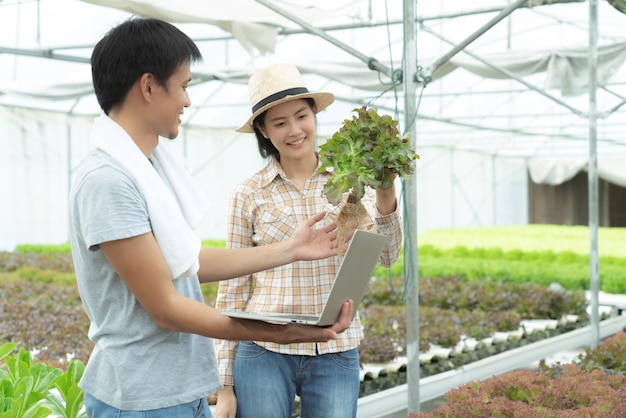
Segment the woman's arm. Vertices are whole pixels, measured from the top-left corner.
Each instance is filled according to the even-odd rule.
[[[403,238],[402,231],[402,222],[397,205],[395,182],[393,186],[387,189],[379,188],[375,190],[369,189],[363,199],[364,204],[373,218],[376,232],[388,236],[388,242],[383,251],[380,262],[382,266],[389,267],[397,261],[402,245]]]
[[[376,205],[378,212],[382,215],[389,215],[397,209],[397,201],[396,196],[395,181],[396,175],[391,174],[393,179],[391,187],[385,188],[380,187],[376,189]]]

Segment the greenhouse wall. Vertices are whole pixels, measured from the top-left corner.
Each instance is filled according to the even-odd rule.
[[[67,242],[67,202],[71,173],[79,162],[92,149],[88,135],[94,116],[69,115],[45,111],[0,107],[0,129],[4,134],[0,138],[0,175],[3,193],[0,221],[0,251],[11,251],[19,244],[29,243],[46,244],[59,244]],[[523,159],[501,158],[492,155],[433,147],[420,148],[418,143],[416,151],[422,156],[416,165],[418,205],[417,215],[418,233],[434,228],[495,226],[500,225],[522,225],[527,223],[527,175]],[[210,212],[196,231],[202,239],[225,239],[228,203],[232,187],[261,168],[265,163],[259,155],[255,138],[251,135],[237,133],[229,129],[191,127],[182,127],[178,140],[163,140],[164,146],[171,146],[185,161],[188,169],[208,195],[211,203]],[[403,205],[403,184],[397,180],[398,201]]]

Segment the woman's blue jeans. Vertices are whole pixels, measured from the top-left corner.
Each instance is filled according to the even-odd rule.
[[[357,405],[360,383],[358,349],[353,349],[345,352],[312,356],[290,355],[271,352],[250,341],[239,341],[234,367],[235,389],[237,400],[237,418],[291,418],[296,394],[300,397],[301,407],[301,418],[352,418],[356,416]]]
[[[141,411],[134,411],[120,410],[112,407],[96,399],[85,392],[85,408],[89,418],[212,418],[212,414],[208,405],[206,398],[199,399],[188,403],[160,409]]]

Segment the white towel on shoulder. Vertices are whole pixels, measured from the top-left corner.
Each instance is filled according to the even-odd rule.
[[[198,272],[199,265],[198,259],[202,241],[193,231],[206,214],[208,209],[208,200],[180,161],[165,148],[157,145],[149,160],[122,127],[103,113],[95,121],[91,135],[91,141],[95,146],[108,154],[122,165],[137,181],[146,199],[152,229],[157,242],[164,256],[173,279],[190,276]]]

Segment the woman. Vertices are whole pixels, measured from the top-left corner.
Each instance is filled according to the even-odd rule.
[[[334,102],[334,96],[330,93],[308,91],[297,68],[290,64],[276,64],[258,71],[248,80],[252,115],[238,131],[255,133],[260,154],[269,161],[267,166],[235,188],[231,200],[227,242],[229,247],[246,247],[266,245],[284,239],[307,214],[327,211],[327,223],[335,220],[339,207],[329,204],[321,192],[330,172],[318,173],[319,159],[316,150],[316,114]],[[252,417],[291,418],[295,395],[300,396],[302,417],[355,417],[360,384],[358,346],[364,334],[357,314],[349,329],[336,340],[328,343],[279,344],[248,341],[220,341],[218,345],[218,360],[221,379],[225,386],[218,394],[216,417]],[[220,283],[216,308],[318,315],[339,266],[337,256],[322,261],[300,262]],[[402,242],[401,221],[398,213],[395,186],[385,189],[369,190],[362,200],[370,216],[365,228],[390,237],[380,261],[386,268],[396,261]]]

